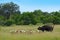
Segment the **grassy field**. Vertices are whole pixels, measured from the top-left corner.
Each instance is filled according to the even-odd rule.
[[[14,26],[6,27],[0,27],[0,40],[60,40],[60,25],[55,25],[54,28],[53,32],[39,32],[41,33],[36,32],[31,34],[27,33],[10,33],[10,30],[19,30],[17,29],[21,30],[23,29],[26,30],[32,30],[36,31],[38,26],[40,25],[34,25],[36,26],[32,25],[28,25],[30,26],[24,25],[18,26],[12,25]]]

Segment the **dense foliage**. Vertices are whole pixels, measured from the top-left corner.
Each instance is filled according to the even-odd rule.
[[[14,2],[9,2],[11,3],[6,3],[0,4],[0,25],[4,25],[9,26],[14,24],[19,25],[27,25],[31,24],[36,25],[38,23],[43,23],[43,24],[47,23],[60,24],[60,11],[53,12],[47,13],[49,12],[44,12],[40,10],[35,10],[32,12],[25,12],[21,13],[19,10],[19,6],[18,5],[13,3]]]

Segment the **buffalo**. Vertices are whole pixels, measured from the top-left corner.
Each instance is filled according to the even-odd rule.
[[[44,32],[45,31],[47,31],[50,32],[48,31],[52,32],[54,27],[55,26],[45,25],[41,27],[38,27],[39,32],[40,30]]]

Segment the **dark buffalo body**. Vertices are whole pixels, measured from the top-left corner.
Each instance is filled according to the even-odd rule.
[[[45,31],[51,31],[52,32],[53,31],[53,27],[49,25],[45,25],[41,27],[38,27],[38,30],[40,30],[44,32]]]

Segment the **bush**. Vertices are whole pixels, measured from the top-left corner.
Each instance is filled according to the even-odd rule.
[[[14,23],[10,20],[6,21],[4,24],[5,26],[9,26],[13,24]]]

